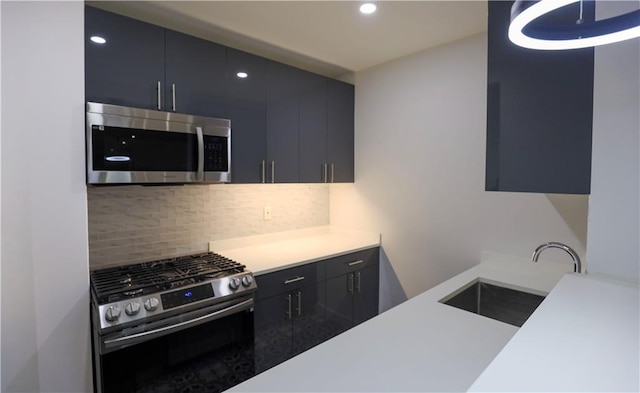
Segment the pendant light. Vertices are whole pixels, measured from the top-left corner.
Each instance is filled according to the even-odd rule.
[[[630,39],[640,37],[640,9],[624,14],[610,18],[592,22],[586,22],[582,20],[583,0],[545,0],[533,1],[515,0],[511,10],[511,21],[508,32],[509,39],[515,44],[522,47],[541,50],[562,50],[584,48],[613,43]],[[576,23],[568,25],[548,25],[537,22],[536,20],[561,8],[580,1],[580,14],[576,16]]]

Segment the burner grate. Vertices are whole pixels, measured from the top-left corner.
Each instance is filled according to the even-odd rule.
[[[91,272],[91,287],[99,304],[115,301],[124,298],[154,293],[169,289],[197,283],[206,280],[244,271],[245,266],[218,254],[210,253],[172,258],[118,267],[102,269]]]

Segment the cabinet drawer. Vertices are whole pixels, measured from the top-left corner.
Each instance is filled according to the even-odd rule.
[[[291,290],[322,281],[325,279],[324,263],[320,262],[307,264],[255,277],[258,288],[256,294],[256,300],[264,299],[279,294],[284,293]]]
[[[341,256],[329,259],[326,262],[326,277],[329,278],[334,277],[372,266],[377,266],[379,258],[379,247],[369,249]]]

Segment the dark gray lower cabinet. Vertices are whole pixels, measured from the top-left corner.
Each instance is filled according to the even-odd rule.
[[[379,284],[378,248],[332,259],[327,262],[327,278],[326,285],[327,297],[326,304],[327,324],[332,331],[332,335],[336,335],[373,317],[378,314]]]
[[[314,346],[327,339],[328,335],[321,332],[325,319],[325,306],[324,267],[322,263],[315,263],[256,277],[258,288],[257,292],[254,318],[255,322],[255,350],[256,372],[262,372]]]
[[[327,340],[332,337],[378,314],[378,248],[371,249],[256,277],[257,288],[254,318],[255,324],[255,351],[256,373],[264,371]],[[324,280],[328,274],[336,275],[332,279]]]

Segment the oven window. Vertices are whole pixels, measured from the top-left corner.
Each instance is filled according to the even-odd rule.
[[[94,170],[115,171],[168,171],[193,172],[197,171],[198,154],[197,149],[197,138],[195,134],[191,134],[176,132],[159,131],[92,125],[92,154]]]
[[[221,392],[255,375],[253,340],[253,312],[241,312],[165,336],[118,350],[101,356],[102,378],[105,393],[119,393],[136,392],[141,393],[174,392]]]

